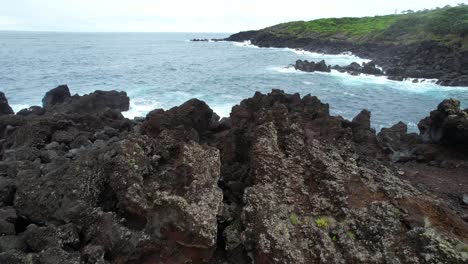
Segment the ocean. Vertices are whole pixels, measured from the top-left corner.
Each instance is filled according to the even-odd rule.
[[[40,105],[45,92],[61,84],[68,84],[72,93],[85,94],[97,90],[121,90],[127,92],[131,100],[131,109],[123,114],[128,117],[143,116],[150,111],[157,108],[169,109],[193,98],[204,100],[219,116],[229,116],[231,107],[258,91],[266,93],[274,89],[281,89],[291,93],[311,94],[330,104],[331,113],[351,119],[364,108],[372,111],[372,126],[378,130],[402,121],[408,124],[410,131],[417,131],[417,123],[446,98],[455,98],[461,101],[463,107],[468,107],[468,87],[441,87],[430,82],[420,83],[390,81],[382,77],[362,76],[352,76],[336,72],[329,73],[304,73],[287,66],[299,59],[317,61],[325,59],[327,64],[346,65],[354,61],[359,62],[367,61],[351,54],[329,55],[304,52],[288,49],[260,48],[244,43],[218,42],[189,42],[193,38],[224,38],[230,34],[184,33],[60,33],[38,32],[0,32],[0,91],[4,92],[15,111],[34,105]]]

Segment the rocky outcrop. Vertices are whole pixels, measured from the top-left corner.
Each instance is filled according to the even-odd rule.
[[[380,69],[376,67],[375,63],[372,61],[367,63],[363,62],[362,66],[355,62],[352,63],[347,66],[342,66],[336,65],[331,68],[337,70],[340,72],[344,72],[348,73],[352,75],[356,75],[365,74],[378,76],[383,75],[383,73]]]
[[[217,215],[222,207],[222,193],[217,184],[220,174],[219,150],[191,140],[183,140],[163,126],[158,135],[147,136],[138,133],[140,124],[123,118],[121,114],[109,113],[126,107],[118,92],[96,92],[89,95],[68,97],[62,103],[48,104],[44,115],[18,115],[13,118],[1,120],[0,125],[11,127],[1,140],[2,148],[0,167],[0,231],[7,236],[0,237],[0,263],[98,263],[204,263],[211,258],[217,242]],[[69,112],[79,106],[86,108],[74,113]],[[72,106],[61,106],[68,102]]]
[[[331,69],[333,69],[343,73],[348,73],[352,75],[368,74],[371,75],[380,76],[384,73],[378,68],[376,66],[374,62],[363,63],[362,66],[355,62],[352,63],[347,66],[342,66],[336,65],[332,67],[327,65],[324,59],[317,63],[313,62],[314,61],[310,62],[306,60],[302,61],[303,60],[297,60],[295,64],[293,65],[296,70],[307,72],[312,72],[316,71],[325,72],[331,72]]]
[[[4,93],[2,92],[0,92],[0,116],[3,115],[15,114],[14,113],[12,109],[8,103],[8,101]]]
[[[146,120],[142,125],[142,133],[157,136],[162,130],[167,129],[171,130],[178,129],[184,132],[189,132],[193,131],[195,135],[194,139],[198,139],[199,136],[202,135],[210,129],[215,128],[220,118],[209,107],[206,103],[197,99],[192,99],[179,106],[166,111],[159,109],[153,110],[147,115]]]
[[[443,143],[456,145],[462,148],[468,147],[468,111],[460,109],[460,101],[453,99],[447,99],[438,105],[437,109],[431,112],[429,116],[420,121],[418,125],[423,139],[425,142],[438,143]]]
[[[371,113],[365,109],[351,121],[329,115],[329,106],[313,96],[285,93],[277,89],[266,95],[258,93],[233,108],[230,117],[221,121],[204,102],[194,99],[169,110],[154,110],[143,120],[124,119],[120,112],[128,104],[121,92],[97,92],[82,96],[74,95],[56,101],[55,91],[49,92],[42,114],[0,115],[0,263],[299,263],[427,263],[429,259],[444,263],[464,263],[468,259],[463,249],[468,241],[468,224],[443,200],[437,200],[398,177],[399,173],[386,157],[382,142],[391,150],[398,149],[396,137],[403,137],[403,126],[392,128],[380,142],[370,124]]]
[[[98,91],[82,96],[75,95],[71,96],[68,88],[65,84],[64,86],[60,86],[48,92],[43,99],[43,106],[46,111],[53,112],[57,112],[79,114],[98,112],[102,112],[107,110],[122,111],[127,111],[129,108],[129,98],[125,92],[109,91]]]
[[[61,85],[47,92],[43,99],[42,98],[42,103],[44,108],[49,108],[55,105],[64,103],[66,99],[67,99],[72,96],[71,95],[69,89],[67,85]]]
[[[312,72],[316,71],[323,72],[329,72],[331,71],[329,66],[327,66],[324,60],[319,61],[321,62],[316,63],[312,61],[310,62],[307,60],[301,61],[303,60],[297,60],[294,66],[296,70],[298,70],[308,72]]]

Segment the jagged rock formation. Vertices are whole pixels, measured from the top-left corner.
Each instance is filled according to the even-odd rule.
[[[379,139],[370,125],[370,111],[364,110],[352,121],[329,115],[328,105],[309,95],[302,97],[274,90],[268,95],[258,93],[233,108],[230,119],[220,120],[204,102],[194,99],[174,109],[153,111],[143,120],[124,119],[120,112],[128,107],[128,97],[123,93],[102,91],[83,96],[71,96],[65,87],[47,93],[42,111],[37,108],[29,114],[0,116],[0,263],[374,263],[465,263],[467,259],[468,225],[458,212],[442,199],[438,200],[401,179],[397,170],[388,159],[382,142],[395,147],[397,136],[404,137],[399,127],[388,132],[385,141]]]
[[[294,66],[296,70],[298,70],[308,72],[320,71],[321,72],[330,72],[331,70],[329,66],[327,66],[324,60],[319,61],[321,62],[316,63],[312,61],[310,62],[306,60],[302,61],[303,60],[297,60]]]
[[[418,125],[424,141],[428,142],[437,143],[460,144],[461,147],[468,147],[468,109],[462,110],[460,108],[460,101],[453,99],[448,99],[439,104],[436,110],[432,111],[429,116],[422,120]]]
[[[14,113],[11,107],[9,106],[8,101],[3,92],[0,92],[0,116],[3,115],[13,114]]]
[[[326,64],[327,63],[323,60],[317,63],[313,61],[309,62],[308,60],[297,60],[295,64],[293,65],[296,70],[307,72],[312,72],[316,71],[325,72],[331,72],[331,69],[333,69],[343,73],[348,73],[352,75],[368,74],[371,75],[380,76],[384,73],[378,68],[376,66],[374,62],[363,63],[362,66],[355,62],[352,63],[346,66],[342,66],[336,65],[332,67]],[[388,79],[397,79],[393,76],[389,76]]]

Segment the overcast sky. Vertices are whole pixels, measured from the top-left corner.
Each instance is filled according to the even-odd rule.
[[[109,31],[138,32],[234,32],[245,30],[262,28],[282,22],[301,20],[309,20],[327,17],[360,16],[369,16],[389,14],[409,9],[416,10],[427,8],[441,7],[450,4],[464,3],[468,4],[468,0],[326,0],[320,1],[304,0],[163,0],[17,0],[1,0],[0,9],[0,30],[57,31],[89,31],[94,32]]]

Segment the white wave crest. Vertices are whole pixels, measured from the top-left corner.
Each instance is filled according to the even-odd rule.
[[[136,117],[144,117],[151,111],[158,108],[161,108],[159,103],[157,102],[148,103],[148,102],[142,100],[138,100],[138,98],[136,98],[130,100],[130,107],[128,111],[122,112],[123,116],[127,118],[132,119]]]

